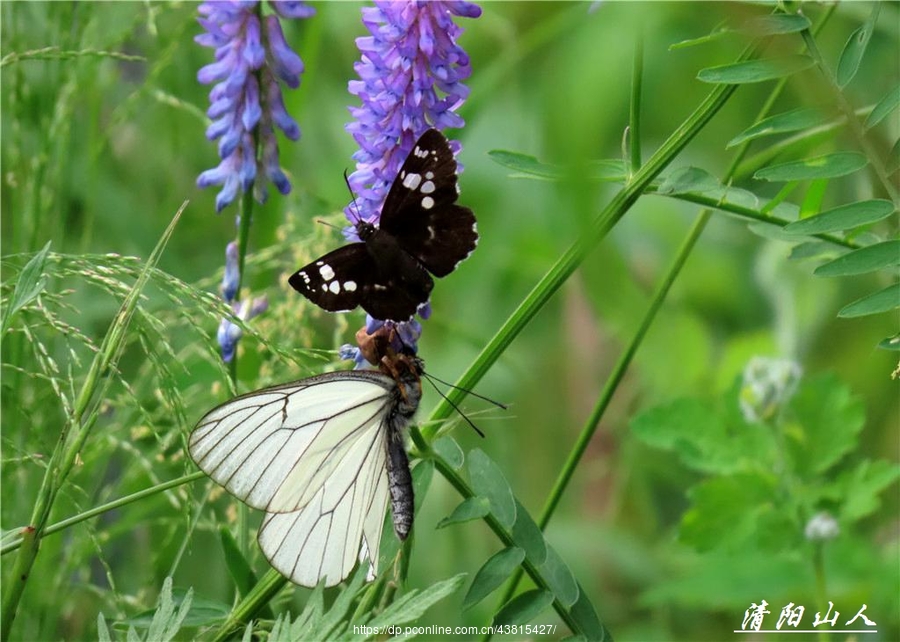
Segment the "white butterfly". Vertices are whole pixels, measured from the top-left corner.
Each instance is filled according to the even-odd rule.
[[[333,586],[346,579],[358,561],[369,564],[369,579],[375,576],[387,502],[390,494],[395,533],[401,540],[407,537],[412,524],[413,502],[411,475],[401,433],[417,409],[421,395],[422,362],[418,359],[399,356],[385,366],[382,371],[345,371],[321,375],[252,392],[233,399],[207,413],[192,432],[189,443],[190,455],[201,469],[239,499],[267,513],[257,537],[261,549],[273,567],[299,585],[314,587],[323,579],[325,586]]]

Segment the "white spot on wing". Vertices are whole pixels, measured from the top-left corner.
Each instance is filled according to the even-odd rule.
[[[428,180],[430,180],[434,178],[434,173],[430,171],[429,171],[425,173],[425,178]]]
[[[355,291],[357,288],[357,284],[353,281],[346,281],[343,286],[346,291],[351,292]]]
[[[413,150],[413,154],[417,157],[420,158],[424,158],[428,156],[428,151],[421,148],[420,148],[417,144]]]
[[[429,236],[428,240],[430,240],[434,239],[435,235],[435,231],[433,227],[433,226],[430,225],[426,227],[429,234]]]
[[[333,281],[329,284],[328,289],[334,294],[338,294],[340,291],[340,285],[337,281]]]
[[[408,189],[412,190],[416,190],[421,182],[421,176],[416,173],[409,173],[403,180],[403,185]],[[424,191],[424,185],[423,188]]]
[[[332,268],[328,264],[323,264],[319,269],[319,273],[325,281],[329,281],[334,278],[335,274]]]
[[[429,194],[435,191],[435,185],[432,181],[428,180],[421,185],[420,191],[424,194]]]
[[[434,199],[429,196],[424,196],[421,202],[421,206],[426,210],[431,209],[434,205]]]

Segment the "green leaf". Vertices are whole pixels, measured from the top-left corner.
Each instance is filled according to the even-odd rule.
[[[451,515],[441,520],[436,527],[438,529],[455,524],[482,518],[490,512],[490,505],[489,501],[486,497],[479,496],[467,498],[456,507]]]
[[[177,611],[175,602],[172,596],[172,577],[166,577],[157,602],[157,608],[146,634],[146,639],[155,641],[166,642],[175,638],[180,628],[182,623],[190,608],[193,595],[193,589],[189,589],[185,594]]]
[[[718,179],[699,167],[682,167],[674,170],[666,176],[657,190],[657,194],[668,195],[692,192],[702,193],[720,189],[722,186]]]
[[[547,545],[547,557],[544,563],[539,568],[540,575],[544,578],[549,588],[564,607],[569,608],[578,600],[580,589],[571,571],[552,546]]]
[[[761,37],[781,34],[794,33],[804,30],[810,26],[810,21],[804,16],[800,14],[771,14],[773,15],[759,16],[748,21],[741,27],[740,32],[754,37]]]
[[[793,461],[793,468],[797,474],[806,479],[812,479],[814,475],[821,474],[837,463],[842,457],[856,447],[858,435],[864,424],[865,417],[863,402],[851,393],[850,389],[833,374],[805,378],[788,404],[787,421],[784,428],[785,438],[785,449]]]
[[[0,326],[0,334],[5,333],[14,314],[37,298],[46,285],[46,278],[44,274],[44,267],[51,243],[49,240],[43,248],[34,255],[26,264],[20,273],[11,298],[7,305]]]
[[[313,590],[311,594],[307,597],[303,610],[294,622],[294,625],[300,627],[305,631],[311,631],[319,628],[325,616],[324,591],[324,583],[319,583]]]
[[[552,604],[554,597],[552,592],[542,589],[534,589],[518,595],[505,604],[496,614],[493,619],[492,625],[496,626],[503,625],[517,625],[525,624],[531,621]]]
[[[190,610],[182,622],[182,628],[188,628],[205,627],[214,625],[222,622],[228,615],[231,611],[233,605],[214,600],[194,598],[191,603]]]
[[[818,126],[826,122],[827,118],[818,110],[810,108],[801,108],[771,116],[756,123],[728,142],[726,147],[730,148],[747,141],[767,136],[798,131]]]
[[[747,225],[748,229],[755,234],[763,238],[780,241],[797,242],[797,237],[784,233],[782,226],[772,223],[752,222]]]
[[[696,38],[680,41],[668,46],[670,51],[704,44],[715,41],[734,32],[726,26],[724,22],[720,22],[709,34]]]
[[[312,622],[312,626],[303,626],[302,636],[298,636],[300,626],[299,617],[292,627],[293,639],[312,639],[316,640],[332,638],[352,612],[351,609],[361,588],[365,584],[367,572],[365,565],[360,565],[352,576],[350,582],[340,592],[328,610],[320,620]]]
[[[764,431],[749,425],[739,415],[738,409],[737,388],[733,388],[719,404],[731,406],[732,413],[725,412],[713,403],[694,399],[681,399],[644,411],[632,420],[631,428],[637,438],[654,447],[675,452],[685,465],[700,472],[718,474],[729,474],[753,468],[761,462],[775,461],[775,447]]]
[[[890,337],[887,337],[877,344],[879,348],[894,351],[900,351],[900,334],[897,334]]]
[[[98,638],[99,642],[112,642],[112,639],[104,617],[101,611],[97,617],[97,628]]]
[[[759,521],[776,509],[772,502],[777,493],[777,480],[771,474],[756,472],[729,476],[713,477],[700,482],[689,490],[688,495],[691,505],[684,515],[679,529],[679,540],[700,552],[715,550],[738,550],[755,543],[760,533]]]
[[[466,574],[462,573],[450,578],[436,583],[423,590],[412,589],[394,602],[366,625],[379,628],[394,625],[398,626],[411,623],[421,618],[428,609],[439,601],[453,594],[459,590],[465,581]]]
[[[842,89],[853,79],[857,72],[861,61],[871,38],[880,9],[881,3],[875,2],[870,15],[864,24],[853,32],[845,45],[838,62],[836,73],[836,82]]]
[[[576,170],[569,169],[544,163],[533,156],[525,154],[503,150],[493,150],[487,153],[491,159],[501,165],[525,174],[548,180],[560,180]],[[588,179],[600,181],[623,181],[626,174],[624,162],[619,160],[602,159],[588,163],[586,170]]]
[[[835,247],[832,243],[823,241],[809,241],[797,245],[792,248],[788,258],[791,260],[801,260],[815,257],[819,257],[823,255],[833,253]]]
[[[224,552],[227,569],[241,597],[245,596],[259,580],[242,553],[230,530],[223,526],[219,528],[220,539]],[[275,617],[267,605],[261,613],[267,618]]]
[[[449,435],[445,435],[432,442],[432,449],[455,470],[459,470],[464,462],[464,455],[462,450],[456,441]]]
[[[848,252],[837,258],[814,269],[814,275],[828,277],[864,274],[895,265],[900,264],[900,240],[893,240],[879,243]]]
[[[846,306],[839,311],[837,316],[843,318],[850,318],[875,314],[888,311],[900,307],[900,283],[894,283],[881,290],[861,298]]]
[[[900,84],[891,90],[878,102],[869,115],[865,123],[865,128],[869,129],[875,126],[880,122],[900,105]]]
[[[704,82],[716,84],[743,84],[761,82],[788,76],[813,66],[814,62],[809,56],[795,54],[775,58],[754,60],[711,67],[703,69],[699,72],[697,78]]]
[[[880,199],[861,201],[837,207],[798,221],[793,222],[784,227],[784,231],[790,234],[801,235],[805,236],[847,230],[882,220],[894,213],[894,207],[891,201]]]
[[[433,477],[434,469],[434,462],[429,459],[421,461],[412,468],[411,473],[413,483],[414,499],[414,509],[417,514],[421,508],[421,503],[427,495],[428,490]]]
[[[877,511],[881,504],[879,495],[900,477],[900,467],[893,463],[883,460],[864,460],[858,464],[856,468],[843,474],[838,480],[838,484],[841,489],[842,504],[839,521],[843,524],[848,524],[859,520]]]
[[[558,166],[554,166],[543,163],[534,156],[505,150],[492,150],[488,152],[488,156],[497,163],[508,168],[527,174],[550,179],[559,179],[562,175],[562,171]]]
[[[516,521],[512,528],[512,536],[514,543],[526,552],[526,557],[536,566],[543,564],[546,559],[546,544],[543,534],[526,509],[516,500]]]
[[[886,169],[888,173],[892,173],[900,169],[900,137],[895,142],[888,154],[886,161]]]
[[[837,152],[807,159],[771,165],[760,169],[753,176],[757,179],[771,181],[791,181],[833,178],[851,174],[865,167],[868,163],[866,156],[856,152]]]
[[[292,625],[290,612],[285,612],[277,617],[273,625],[268,637],[269,642],[293,642],[291,631]]]
[[[588,640],[598,641],[611,640],[611,636],[602,624],[592,603],[591,603],[582,587],[578,583],[579,596],[575,603],[570,607],[569,612],[573,619],[579,632]]]
[[[510,547],[500,551],[489,558],[476,574],[462,604],[462,609],[467,609],[480,602],[508,579],[525,558],[525,552],[517,547]]]
[[[492,512],[501,525],[508,529],[512,527],[516,519],[516,505],[513,493],[499,467],[480,449],[470,451],[467,462],[471,484],[476,494],[485,497],[489,500]]]

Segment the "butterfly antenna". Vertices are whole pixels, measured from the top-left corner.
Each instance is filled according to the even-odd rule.
[[[322,219],[316,219],[317,224],[318,223],[337,230],[342,232],[342,228],[341,228]]]
[[[485,438],[485,434],[461,411],[459,407],[444,394],[437,386],[430,375],[425,375],[426,379],[444,400],[446,400],[457,413],[483,438]]]
[[[345,168],[343,175],[345,182],[351,195],[351,197],[356,216],[356,223],[363,221],[358,207],[353,189],[349,181],[348,171]]]
[[[487,402],[504,410],[508,410],[508,405],[481,395],[473,391],[463,388],[442,380],[430,374],[423,373],[426,377],[451,388],[463,391],[467,394]]]

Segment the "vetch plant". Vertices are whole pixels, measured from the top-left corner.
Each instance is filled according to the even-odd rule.
[[[198,6],[199,21],[206,31],[194,39],[200,44],[215,49],[216,62],[203,67],[196,76],[202,84],[216,83],[209,94],[210,104],[207,114],[213,121],[206,130],[208,140],[219,139],[218,150],[221,161],[216,168],[204,171],[196,180],[200,188],[223,185],[216,199],[216,211],[220,212],[234,201],[239,191],[254,194],[259,203],[267,199],[266,178],[284,195],[290,192],[291,184],[279,164],[278,144],[275,134],[276,127],[289,139],[295,141],[300,138],[300,127],[286,111],[282,95],[281,83],[295,89],[300,86],[300,75],[304,69],[303,61],[286,43],[279,18],[309,18],[315,11],[303,2],[269,2],[277,15],[261,16],[261,2],[252,0],[239,2],[204,2]],[[226,253],[226,270],[222,289],[223,297],[243,320],[248,320],[267,308],[264,298],[238,304],[253,205],[247,198],[238,217],[239,241],[228,246]],[[225,363],[233,363],[238,341],[242,333],[239,327],[223,317],[217,335]]]

